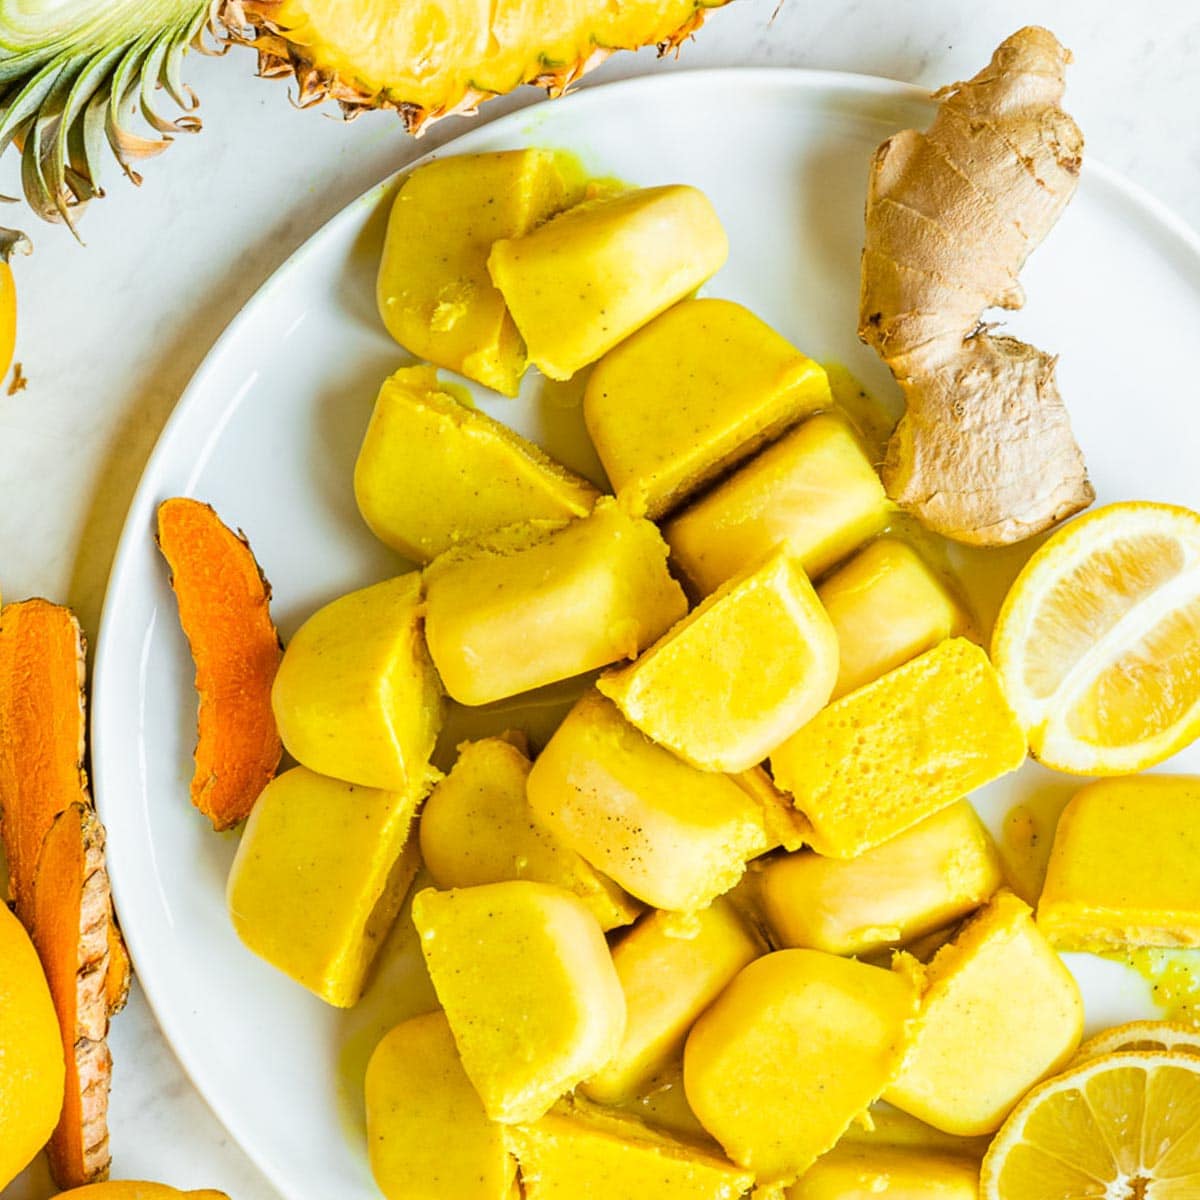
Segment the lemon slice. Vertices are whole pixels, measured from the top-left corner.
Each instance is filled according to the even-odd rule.
[[[1014,583],[1001,610],[993,636],[992,657],[1027,734],[1033,754],[1047,766],[1075,774],[1106,775],[1136,772],[1162,761],[1200,735],[1200,513],[1164,504],[1131,501],[1102,508],[1062,528],[1032,557]]]
[[[1200,1056],[1176,1051],[1114,1053],[1095,1058],[1041,1084],[1021,1102],[998,1132],[985,1158],[981,1176],[981,1200],[1193,1200],[1200,1195]]]
[[[1176,1050],[1200,1055],[1200,1028],[1177,1022],[1141,1020],[1127,1023],[1107,1030],[1082,1043],[1073,1060],[1074,1065],[1108,1054],[1119,1052]]]

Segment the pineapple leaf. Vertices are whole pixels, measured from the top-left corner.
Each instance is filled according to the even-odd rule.
[[[176,134],[198,130],[195,94],[181,82],[182,56],[212,27],[212,0],[73,0],[69,5],[53,0],[28,0],[20,5],[0,3],[0,154],[15,142],[20,148],[22,186],[31,209],[46,220],[65,222],[74,230],[74,214],[91,199],[104,194],[99,177],[106,144],[127,176],[136,183],[141,181],[130,162],[162,151]],[[156,94],[160,90],[183,113],[172,119],[162,113]],[[154,135],[146,137],[130,126],[137,119]]]

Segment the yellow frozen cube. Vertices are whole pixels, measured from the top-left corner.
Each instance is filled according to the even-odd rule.
[[[902,954],[897,969],[922,981],[921,1007],[912,1047],[902,1070],[883,1096],[889,1103],[948,1133],[967,1136],[994,1132],[1015,1105],[1034,1085],[1063,1066],[1078,1048],[1083,1028],[1083,1002],[1076,982],[1034,922],[1031,908],[1010,892],[1001,891],[924,967]]]
[[[365,1088],[368,1154],[377,1187],[390,1200],[508,1200],[517,1166],[508,1151],[505,1127],[489,1120],[478,1095],[466,1075],[444,1013],[437,1011],[406,1020],[385,1036],[372,1055],[366,1073]]]
[[[526,1200],[735,1200],[751,1187],[754,1178],[708,1149],[655,1132],[631,1117],[587,1108],[562,1106],[535,1123],[514,1130],[514,1141]]]
[[[835,859],[808,852],[786,855],[769,862],[758,875],[762,910],[777,944],[790,947],[809,947],[843,955],[864,955],[906,942],[947,925],[974,910],[1001,886],[1002,874],[996,848],[969,804],[963,800],[853,859]]]
[[[690,494],[804,416],[832,402],[825,371],[742,305],[722,299],[693,299],[672,308],[607,355],[593,370],[584,397],[584,417],[595,447],[618,496],[629,510],[659,518]],[[749,565],[773,549],[774,542],[754,548],[736,569]]]
[[[348,784],[297,766],[274,778],[259,796],[246,824],[228,879],[227,904],[236,932],[249,949],[332,1005],[349,1008],[360,998],[376,953],[395,919],[420,863],[414,821],[428,785],[423,779],[406,791],[391,792]]]
[[[717,591],[628,666],[605,674],[598,682],[599,690],[615,702],[634,725],[693,765],[708,771],[742,772],[763,761],[769,753],[825,705],[837,676],[837,640],[832,626],[809,581],[796,562],[782,550]]]
[[[1098,781],[1076,793],[1059,819],[1037,915],[1038,925],[1053,944],[1072,949],[1101,950],[1131,946],[1200,947],[1200,777],[1144,775]]]
[[[893,512],[877,473],[850,426],[840,417],[823,413],[804,422],[667,523],[664,530],[675,561],[699,595],[708,593],[783,542],[813,579],[882,529]],[[821,395],[819,407],[828,403],[828,395]]]
[[[970,622],[956,599],[910,546],[894,538],[881,538],[863,549],[816,589],[836,631],[839,645],[839,677],[833,693],[835,699],[887,673],[949,637],[964,633]]]
[[[588,514],[599,494],[593,486],[549,458],[541,450],[483,412],[466,406],[439,388],[435,367],[419,366],[398,370],[383,383],[355,466],[354,489],[360,512],[376,537],[415,562],[425,563],[456,545],[511,524],[536,520],[563,521]]]
[[[911,1148],[842,1144],[816,1162],[810,1170],[786,1192],[787,1200],[979,1200],[979,1163],[955,1155]]]
[[[840,858],[852,857],[897,835],[975,789],[1022,765],[1026,755],[1025,737],[985,651],[963,638],[951,639],[828,706],[773,753],[770,761],[776,783],[789,792],[812,826],[811,847],[819,853]]]
[[[892,1081],[904,1058],[918,997],[911,982],[900,974],[813,950],[789,949],[769,954],[746,966],[695,1025],[685,1047],[684,1073],[687,1098],[704,1127],[720,1142],[733,1161],[755,1173],[760,1183],[791,1182],[829,1149]]]
[[[436,785],[425,804],[420,821],[420,842],[424,864],[438,888],[460,888],[515,879],[528,879],[558,886],[579,896],[606,930],[631,923],[643,907],[561,842],[536,818],[526,798],[526,781],[532,764],[522,751],[503,738],[490,738],[460,745],[456,763],[448,775]]]
[[[421,573],[413,572],[349,594],[321,608],[300,627],[285,650],[272,688],[272,705],[280,736],[289,753],[312,771],[366,786],[402,791],[431,776],[429,762],[443,718],[442,691],[421,632]]]
[[[612,703],[594,691],[585,695],[573,708],[536,761],[528,779],[527,794],[534,812],[557,836],[632,895],[657,908],[687,911],[703,908],[738,882],[747,861],[770,846],[762,810],[752,795],[730,776],[697,770],[652,741],[626,721]]]
[[[430,653],[448,693],[461,703],[479,706],[634,656],[686,613],[686,598],[666,568],[667,549],[653,523],[626,515],[613,500],[600,500],[591,515],[539,537],[508,553],[481,546],[443,556],[427,569],[426,635]]]
[[[488,259],[488,269],[527,344],[529,360],[551,379],[564,380],[600,357],[647,322],[697,288],[723,265],[729,251],[726,236],[708,198],[691,186],[673,185],[620,192],[580,204],[524,236],[497,240]]]
[[[680,1052],[691,1025],[739,971],[762,952],[763,947],[729,902],[719,899],[708,908],[684,916],[660,911],[648,914],[615,945],[613,957],[626,999],[627,1025],[621,1048],[607,1066],[582,1084],[583,1093],[600,1104],[617,1104],[643,1094],[651,1080]]]
[[[512,881],[461,889],[420,891],[413,900],[413,918],[433,983],[448,1020],[465,1069],[491,1119],[507,1123],[535,1121],[547,1112],[556,1099],[608,1063],[621,1045],[626,1017],[623,992],[600,926],[581,899],[557,887],[529,881]]]
[[[507,395],[516,395],[526,364],[524,345],[502,297],[488,275],[487,262],[491,247],[499,239],[522,235],[576,198],[565,180],[558,155],[549,150],[525,149],[505,152],[439,158],[416,169],[404,181],[392,206],[377,282],[378,310],[389,333],[415,356],[456,371]]]

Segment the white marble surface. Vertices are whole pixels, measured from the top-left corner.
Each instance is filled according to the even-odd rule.
[[[270,271],[347,201],[404,162],[463,128],[462,121],[445,122],[420,144],[406,137],[395,119],[378,113],[345,127],[318,112],[294,112],[281,84],[255,80],[251,54],[237,50],[222,60],[190,59],[186,75],[202,97],[206,130],[147,165],[141,191],[110,175],[111,195],[86,216],[83,250],[61,228],[33,227],[37,254],[17,266],[22,312],[18,354],[30,382],[26,391],[0,398],[0,584],[7,599],[39,594],[71,603],[94,636],[108,567],[127,503],[160,427],[207,348]],[[1088,138],[1088,152],[1129,174],[1200,227],[1200,136],[1195,123],[1200,9],[1179,0],[1141,0],[1137,5],[1091,0],[1012,0],[989,6],[950,0],[785,0],[772,20],[776,0],[740,0],[716,15],[679,62],[656,67],[652,53],[611,60],[589,83],[650,70],[729,65],[800,66],[874,73],[934,86],[975,72],[998,40],[1025,22],[1052,27],[1076,54],[1067,100]],[[221,1188],[237,1200],[274,1200],[275,1194],[190,1087],[136,989],[129,1007],[114,1025],[115,1077],[111,1117],[115,1176]],[[53,1191],[40,1164],[4,1191],[4,1200],[45,1200]],[[484,110],[489,117],[539,98],[531,91]],[[0,190],[11,191],[11,174],[0,170]]]

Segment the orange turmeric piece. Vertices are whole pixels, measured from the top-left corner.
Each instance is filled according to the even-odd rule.
[[[62,1031],[66,1066],[65,1099],[59,1121],[47,1147],[52,1175],[60,1189],[76,1187],[106,1178],[110,1162],[107,1114],[112,1065],[107,1039],[109,1020],[108,980],[110,915],[108,879],[104,863],[104,829],[90,806],[75,802],[57,817],[42,847],[36,870],[31,935],[42,962]]]
[[[85,643],[78,621],[68,609],[37,599],[7,605],[0,612],[0,824],[17,916],[28,930],[31,926],[34,880],[41,847],[57,816],[73,803],[90,804],[84,770],[85,708],[84,693]]]
[[[123,1009],[128,999],[132,978],[132,964],[122,935],[113,916],[109,923],[108,936],[109,961],[105,979],[105,990],[107,1009],[110,1016],[115,1015]]]
[[[273,778],[283,750],[271,707],[270,692],[283,650],[269,611],[270,589],[245,538],[229,530],[209,505],[184,497],[163,501],[158,510],[158,545],[170,567],[182,627],[191,647],[200,702],[195,766],[190,795],[195,806],[211,820],[216,830],[228,829],[245,818],[265,785]]]

